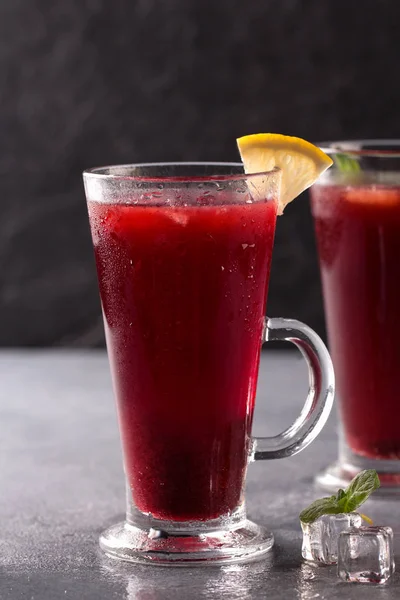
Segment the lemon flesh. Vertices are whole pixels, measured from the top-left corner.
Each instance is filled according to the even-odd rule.
[[[282,214],[285,207],[289,203],[315,182],[321,174],[333,164],[332,159],[316,146],[301,138],[277,134],[268,133],[248,135],[237,139],[237,143],[246,174],[262,173],[271,170],[275,167],[279,167],[282,171],[281,186],[278,208],[278,214]],[[256,179],[255,183],[257,195],[264,193]]]

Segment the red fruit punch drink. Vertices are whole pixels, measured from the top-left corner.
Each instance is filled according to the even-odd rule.
[[[400,345],[400,186],[363,183],[362,179],[357,185],[315,185],[312,191],[312,206],[317,236],[330,347],[334,364],[340,398],[340,411],[346,443],[352,452],[368,459],[400,459],[400,404],[399,399]]]
[[[328,417],[334,397],[334,375],[329,355],[318,335],[305,324],[292,319],[265,317],[266,303],[277,211],[283,204],[283,171],[277,167],[246,174],[242,163],[161,163],[111,166],[87,170],[83,174],[97,268],[111,372],[118,411],[123,450],[127,496],[126,519],[107,528],[100,536],[100,547],[109,556],[125,561],[162,565],[219,565],[258,559],[273,547],[274,534],[247,518],[244,487],[249,462],[285,458],[302,450],[315,438]],[[274,437],[256,437],[251,434],[261,347],[264,342],[287,341],[295,344],[306,358],[310,384],[305,404],[295,424]],[[294,199],[293,188],[287,187],[286,203]],[[317,151],[322,169],[329,160]],[[310,165],[308,161],[300,161],[304,169]]]
[[[276,202],[272,199],[255,203],[243,201],[243,190],[218,193],[218,199],[202,192],[200,184],[197,195],[181,201],[176,191],[162,190],[150,197],[142,194],[107,204],[88,199],[89,212],[107,339],[122,436],[126,475],[137,509],[158,519],[181,521],[209,520],[233,511],[241,503],[247,464],[264,318],[276,219]]]

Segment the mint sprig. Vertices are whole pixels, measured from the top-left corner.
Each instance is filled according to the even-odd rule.
[[[336,495],[316,500],[300,513],[300,521],[303,523],[311,523],[323,515],[347,513],[353,512],[357,508],[363,504],[374,491],[380,487],[380,482],[376,470],[364,470],[356,476],[345,490],[339,489]]]
[[[340,153],[336,153],[334,156],[335,161],[339,170],[344,173],[358,173],[362,170],[358,159],[352,157],[348,154]]]

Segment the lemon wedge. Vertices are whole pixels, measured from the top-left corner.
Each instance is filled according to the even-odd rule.
[[[249,174],[260,173],[271,170],[275,167],[279,167],[282,171],[280,199],[278,209],[278,214],[282,214],[285,207],[300,194],[314,183],[323,172],[333,164],[332,159],[316,146],[300,138],[278,134],[261,134],[247,135],[236,140],[244,167],[245,173]],[[263,193],[259,185],[263,180],[254,182],[257,193]]]
[[[363,520],[364,520],[369,524],[367,525],[372,526],[373,524],[373,520],[364,514],[360,513],[359,513]]]

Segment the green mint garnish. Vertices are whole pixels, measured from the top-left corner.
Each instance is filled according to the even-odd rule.
[[[364,470],[356,476],[345,490],[339,489],[336,495],[316,500],[308,507],[300,513],[300,521],[303,523],[311,523],[323,515],[347,513],[350,513],[363,504],[374,491],[380,487],[380,482],[376,470]]]
[[[340,171],[346,173],[358,173],[362,170],[359,162],[357,158],[353,158],[348,154],[338,153],[334,155],[335,161]]]

